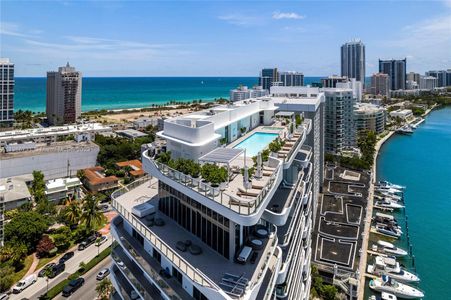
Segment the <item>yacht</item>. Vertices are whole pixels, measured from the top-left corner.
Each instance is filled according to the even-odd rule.
[[[389,225],[398,226],[399,224],[396,218],[395,219],[392,215],[381,213],[377,212],[379,213],[376,213],[375,217],[373,217],[373,220],[377,223],[381,223]]]
[[[408,285],[398,282],[394,279],[386,275],[384,275],[380,278],[370,280],[369,287],[372,289],[379,292],[387,292],[393,294],[399,298],[406,299],[415,299],[424,297],[424,293],[421,291]]]
[[[395,246],[391,243],[381,240],[380,239],[377,243],[378,250],[379,249],[381,249],[385,253],[397,256],[407,256],[408,254],[408,252],[406,250],[399,248]]]
[[[376,201],[375,206],[381,207],[382,208],[395,209],[399,209],[404,208],[404,206],[393,201],[387,200],[382,200],[380,201]]]
[[[380,192],[381,195],[383,195],[379,197],[384,198],[388,198],[392,200],[401,201],[403,200],[403,197],[402,196],[387,192]]]
[[[413,133],[413,129],[408,125],[406,125],[396,130],[397,133],[404,134],[408,135]]]
[[[406,188],[405,186],[394,184],[387,181],[379,181],[378,184],[379,187],[392,188],[400,190],[402,190]]]
[[[387,235],[391,237],[398,238],[402,235],[402,231],[399,228],[390,226],[383,224],[376,224],[375,228],[377,232]]]
[[[403,193],[402,189],[398,189],[391,187],[376,187],[375,190],[382,193],[382,192],[392,194],[401,194]]]
[[[368,300],[397,300],[397,297],[394,295],[386,292],[382,292],[380,297],[373,295],[368,298]]]
[[[403,268],[401,268],[399,262],[397,262],[395,257],[387,256],[389,257],[377,256],[373,265],[368,265],[368,273],[378,275],[388,275],[392,278],[399,281],[404,282],[419,282],[420,280],[418,276],[408,271]]]

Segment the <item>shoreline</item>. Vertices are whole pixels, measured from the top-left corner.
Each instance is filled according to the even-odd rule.
[[[358,291],[358,300],[364,300],[364,295],[366,276],[367,256],[369,238],[371,226],[371,221],[373,213],[373,206],[374,186],[376,182],[377,178],[377,161],[381,147],[397,132],[394,131],[388,131],[390,132],[376,143],[375,150],[375,155],[373,161],[373,166],[371,170],[371,179],[370,183],[368,200],[366,218],[365,216],[364,238],[362,244],[362,254],[359,267],[359,271],[360,275]],[[425,118],[429,114],[435,109],[441,105],[435,103],[432,107],[425,111],[425,113],[420,117]]]

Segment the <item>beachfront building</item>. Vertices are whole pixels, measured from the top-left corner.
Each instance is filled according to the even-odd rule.
[[[359,40],[355,40],[346,43],[341,46],[341,76],[345,76],[349,78],[354,78],[358,81],[364,84],[365,80],[365,45]]]
[[[44,128],[35,128],[19,130],[6,131],[0,132],[0,146],[5,146],[9,144],[20,144],[28,142],[32,142],[37,144],[42,143],[48,144],[63,140],[74,139],[78,136],[85,138],[83,139],[94,140],[95,134],[108,134],[112,132],[112,128],[98,123],[86,123],[86,124],[59,126],[55,126]]]
[[[68,64],[64,67],[59,67],[57,72],[53,71],[47,73],[47,89],[46,112],[48,122],[52,125],[60,125],[73,123],[77,122],[81,114],[82,74]]]
[[[351,89],[333,88],[324,88],[320,90],[325,94],[325,124],[324,129],[325,151],[331,154],[339,154],[345,148],[354,147],[356,143],[356,134],[354,126],[354,113],[353,115],[354,106],[357,101]]]
[[[10,62],[9,58],[0,58],[0,126],[4,125],[8,126],[12,124],[14,120],[14,87],[15,83],[14,74],[14,64]]]
[[[36,144],[30,149],[0,153],[0,178],[4,178],[26,174],[30,174],[35,170],[41,170],[47,180],[64,177],[75,176],[77,171],[85,168],[95,166],[99,148],[95,143],[88,141],[77,142],[75,141],[64,141],[48,144]]]
[[[274,83],[279,81],[279,73],[277,68],[264,68],[260,73],[259,81],[258,85],[262,87],[264,89],[269,91],[273,84]]]
[[[311,282],[310,271],[312,214],[319,185],[315,187],[316,166],[322,166],[321,135],[323,95],[316,89],[315,95],[303,96],[277,96],[241,101],[165,120],[164,129],[157,135],[167,142],[166,149],[173,159],[185,158],[209,167],[210,172],[184,174],[180,171],[183,166],[167,161],[168,153],[164,154],[164,149],[151,148],[142,154],[143,170],[152,177],[144,177],[125,188],[112,193],[112,204],[119,214],[111,223],[111,230],[114,240],[112,254],[111,281],[121,295],[137,294],[144,299],[275,299],[309,299]],[[225,176],[218,185],[209,183],[216,176],[210,164],[224,167]],[[273,146],[278,138],[285,143],[269,156],[266,150],[271,142]],[[253,156],[261,156],[255,159],[255,172],[249,175],[248,168],[254,166]],[[301,118],[297,124],[290,121],[297,119]]]
[[[406,90],[406,59],[400,60],[383,60],[379,59],[379,73],[383,73],[389,75],[390,85],[390,90]]]
[[[304,74],[300,72],[292,71],[282,71],[284,72],[279,72],[279,80],[280,84],[278,85],[291,87],[298,86],[304,86]]]
[[[413,118],[413,114],[412,110],[408,109],[397,109],[399,110],[392,111],[389,113],[390,117],[395,118],[399,118],[405,121],[406,120]]]
[[[233,101],[232,102],[245,100],[251,98],[257,98],[267,96],[269,92],[268,90],[264,89],[260,86],[255,86],[251,89],[250,90],[247,86],[243,86],[241,85],[235,89],[230,90],[230,101]]]
[[[70,177],[68,178],[59,178],[47,181],[45,185],[45,193],[48,200],[58,203],[69,198],[75,198],[79,199],[80,195],[80,188],[82,184],[79,178],[75,177]]]
[[[331,75],[326,78],[322,78],[321,81],[322,87],[325,88],[335,88],[337,87],[337,83],[345,83],[348,81],[348,77],[344,76]]]
[[[382,133],[385,128],[386,114],[386,110],[382,107],[367,103],[360,103],[355,106],[354,115],[356,133],[363,131],[372,131],[378,134]]]

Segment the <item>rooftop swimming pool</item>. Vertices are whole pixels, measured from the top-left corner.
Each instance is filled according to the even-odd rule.
[[[256,132],[238,144],[233,147],[234,148],[246,149],[246,156],[251,157],[255,156],[261,151],[267,147],[269,143],[270,143],[280,135],[276,133]]]

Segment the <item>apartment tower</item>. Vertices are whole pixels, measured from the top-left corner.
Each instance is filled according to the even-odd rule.
[[[360,82],[364,85],[365,81],[365,45],[361,41],[357,40],[346,43],[341,46],[341,76],[345,76],[349,78],[354,78]]]
[[[71,67],[68,62],[65,67],[59,67],[57,72],[52,71],[47,73],[47,90],[46,113],[49,124],[54,125],[59,125],[75,123],[81,115],[81,104],[82,82],[82,74],[73,67]]]
[[[406,90],[406,59],[400,60],[379,60],[379,73],[383,73],[389,75],[390,85],[390,90]]]
[[[4,125],[8,126],[12,124],[14,120],[14,87],[15,83],[14,76],[14,64],[10,62],[9,58],[0,58],[0,126]]]

